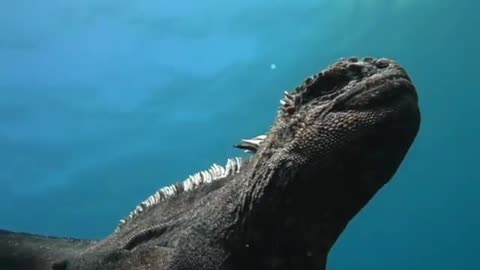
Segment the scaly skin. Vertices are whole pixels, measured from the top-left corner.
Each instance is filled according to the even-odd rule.
[[[255,153],[252,157],[244,161],[238,172],[190,191],[186,191],[144,209],[109,237],[97,242],[57,239],[6,232],[0,233],[0,268],[43,270],[49,269],[64,270],[125,270],[130,269],[155,270],[240,270],[249,269],[276,270],[299,269],[308,270],[325,269],[329,250],[350,221],[395,173],[408,151],[419,129],[420,115],[415,87],[402,67],[391,60],[366,58],[361,60],[351,58],[337,63],[306,81],[292,93],[285,96],[282,107],[274,125],[265,138],[245,142],[237,146]]]

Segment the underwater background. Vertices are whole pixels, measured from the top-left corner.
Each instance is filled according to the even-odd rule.
[[[213,163],[225,164],[227,158],[242,154],[231,147],[241,139],[267,132],[273,122],[283,91],[292,89],[306,78],[333,63],[340,57],[367,56],[393,58],[405,66],[418,88],[423,118],[420,134],[398,173],[351,223],[332,250],[328,265],[331,270],[352,269],[480,269],[480,186],[478,172],[480,97],[479,88],[480,2],[472,0],[308,0],[299,1],[141,0],[99,0],[65,1],[16,0],[0,2],[0,228],[42,234],[97,239],[109,235],[117,225],[137,204],[163,186],[177,182]]]

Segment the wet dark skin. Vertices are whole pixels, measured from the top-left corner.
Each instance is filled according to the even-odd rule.
[[[397,63],[389,59],[352,58],[338,62],[310,78],[283,97],[281,108],[273,126],[258,144],[242,143],[236,146],[253,152],[237,173],[190,191],[181,193],[151,207],[128,222],[117,232],[102,240],[85,240],[58,238],[0,231],[0,269],[59,270],[198,270],[242,270],[246,269],[279,270],[295,269],[312,270],[325,270],[330,249],[352,219],[395,174],[417,135],[420,124],[420,111],[415,87],[405,70]]]

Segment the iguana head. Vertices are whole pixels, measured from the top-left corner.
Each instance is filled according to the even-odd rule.
[[[418,132],[420,119],[416,90],[405,70],[397,63],[389,59],[351,58],[336,63],[327,69],[309,78],[291,93],[285,93],[277,120],[265,138],[245,142],[238,147],[255,152],[248,178],[254,179],[243,196],[243,203],[239,209],[239,217],[244,219],[242,238],[252,242],[264,237],[281,238],[280,242],[293,248],[297,242],[300,250],[304,250],[306,242],[311,243],[311,250],[318,250],[318,244],[325,250],[329,249],[349,221],[395,173]]]

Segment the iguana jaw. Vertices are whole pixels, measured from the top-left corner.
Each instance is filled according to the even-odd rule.
[[[418,98],[414,87],[410,78],[403,68],[398,64],[390,60],[382,59],[374,61],[375,65],[373,65],[369,62],[347,64],[345,68],[350,68],[353,66],[360,70],[359,74],[351,79],[348,84],[344,89],[342,94],[334,100],[337,106],[343,105],[343,110],[369,110],[380,109],[377,107],[384,107],[397,106],[393,103],[400,103],[403,98],[412,99],[412,104],[416,107]],[[372,70],[375,72],[372,75]]]

